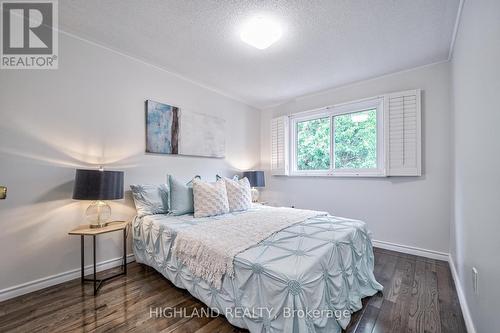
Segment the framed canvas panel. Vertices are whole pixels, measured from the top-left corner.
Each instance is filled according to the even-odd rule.
[[[179,108],[171,105],[156,102],[151,100],[146,100],[146,152],[152,153],[169,154],[179,154]]]
[[[185,112],[183,111],[180,116],[180,135],[179,148],[180,154],[185,155],[212,157],[221,158],[225,157],[225,120],[216,117],[198,113]]]

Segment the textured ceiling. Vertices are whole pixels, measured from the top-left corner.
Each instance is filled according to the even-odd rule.
[[[257,107],[263,107],[283,102],[301,95],[401,70],[415,67],[447,59],[456,18],[459,0],[305,0],[301,1],[215,0],[105,0],[65,0],[59,2],[59,16],[61,29],[135,57],[220,91]],[[274,17],[284,28],[283,38],[266,50],[258,50],[239,40],[239,28],[245,20],[258,14]]]

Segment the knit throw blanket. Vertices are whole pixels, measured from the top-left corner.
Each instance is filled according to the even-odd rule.
[[[232,215],[228,215],[222,219],[204,222],[183,230],[178,231],[172,250],[174,254],[180,262],[187,266],[194,276],[204,279],[217,288],[221,288],[222,278],[225,274],[233,277],[233,260],[236,255],[266,239],[273,234],[290,226],[314,217],[328,215],[324,212],[281,207],[279,208],[269,208]]]

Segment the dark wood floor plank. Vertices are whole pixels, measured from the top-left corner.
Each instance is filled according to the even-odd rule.
[[[207,324],[195,331],[194,333],[213,333],[220,332],[221,328],[221,326],[225,326],[225,322],[222,317],[218,317],[211,321]]]
[[[191,296],[187,291],[176,287],[155,270],[136,263],[130,263],[126,277],[120,277],[107,282],[95,298],[92,294],[92,285],[81,286],[79,279],[74,280],[25,295],[0,303],[0,332],[161,332],[232,333],[249,332],[230,325],[224,317],[190,316],[192,311],[206,309],[205,305]],[[454,333],[466,332],[464,323],[449,266],[444,262],[381,249],[375,249],[375,266],[374,273],[377,279],[384,287],[384,291],[362,300],[363,308],[352,315],[351,322],[344,332],[351,333],[431,332]],[[156,317],[149,312],[151,308],[162,308],[185,309],[186,316]]]
[[[398,261],[395,272],[395,277],[391,288],[387,293],[387,302],[392,302],[391,312],[390,314],[391,322],[390,326],[385,327],[385,333],[395,333],[406,332],[407,330],[409,315],[409,307],[415,270],[416,260],[400,257]]]
[[[449,267],[437,266],[436,268],[437,274],[439,309],[441,321],[441,333],[466,333],[465,324],[461,310],[452,275]]]
[[[431,262],[421,261],[416,261],[415,276],[412,291],[412,297],[410,301],[410,310],[408,326],[408,332],[419,332],[441,333],[440,317],[439,313],[436,268],[435,264]]]
[[[177,330],[181,327],[186,327],[187,332],[188,322],[192,320],[200,320],[199,325],[203,326],[208,322],[206,318],[199,317],[192,318],[194,311],[200,311],[201,308],[205,307],[202,303],[192,297],[184,302],[173,308],[185,311],[185,315],[174,315],[170,318],[164,318],[159,320],[154,318],[145,323],[147,325],[138,325],[136,332],[141,332],[145,330],[153,332],[173,332]]]
[[[426,301],[425,282],[425,262],[421,261],[416,261],[415,272],[413,283],[412,286],[411,297],[409,307],[408,329],[408,333],[419,333],[424,332],[425,308]]]
[[[408,293],[412,285],[415,267],[416,262],[413,260],[400,257],[397,262],[394,273],[391,279],[391,284],[384,290],[385,298],[391,302],[396,303],[399,298]]]
[[[352,332],[359,333],[370,333],[372,332],[378,317],[380,310],[380,308],[368,304],[363,314],[355,328],[356,329]]]
[[[410,254],[398,252],[393,251],[375,247],[374,249],[374,253],[377,254],[389,255],[398,257],[402,257],[406,258],[410,260],[414,260],[428,262],[434,263],[437,265],[441,265],[447,267],[449,266],[447,261],[440,260],[427,258]]]
[[[438,293],[437,277],[436,270],[436,263],[431,261],[426,263],[425,272],[426,277],[425,282],[425,286],[427,293],[426,315],[425,326],[425,332],[434,333],[441,333],[441,328],[439,308]]]
[[[356,329],[359,324],[360,319],[364,316],[364,313],[367,308],[367,304],[370,298],[366,298],[362,299],[362,309],[356,312],[351,315],[351,319],[349,325],[346,327],[345,332],[347,333],[351,333],[355,332]]]
[[[387,300],[384,300],[381,307],[372,331],[374,333],[386,333],[388,328],[392,327],[392,321],[391,314],[393,309],[394,303],[391,302]]]
[[[399,258],[398,256],[379,254],[375,254],[375,262],[374,275],[377,280],[384,288],[383,293],[378,293],[369,299],[369,304],[378,308],[382,307],[383,300],[387,298],[388,290],[390,290],[397,262]]]

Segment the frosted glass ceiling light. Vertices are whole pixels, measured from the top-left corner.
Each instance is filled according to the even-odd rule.
[[[250,45],[258,49],[262,50],[267,48],[273,44],[281,38],[282,32],[281,28],[278,23],[265,17],[259,16],[251,19],[244,25],[240,35],[241,40]]]

